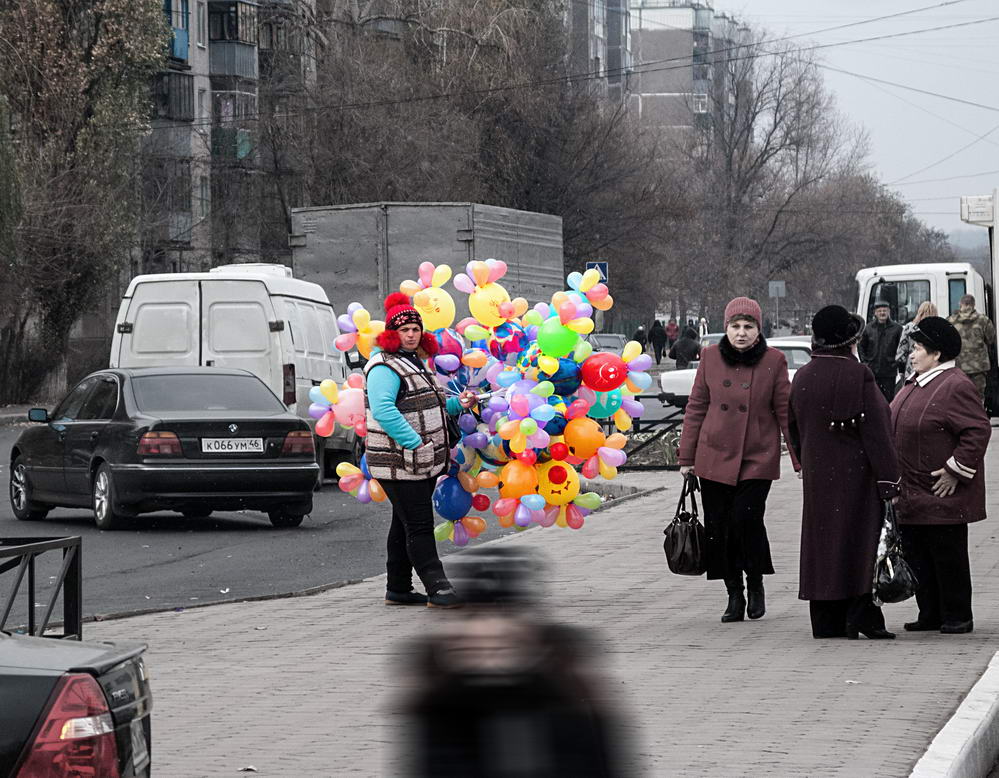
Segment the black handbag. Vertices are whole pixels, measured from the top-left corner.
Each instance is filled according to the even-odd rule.
[[[675,516],[664,530],[665,539],[663,545],[670,571],[679,575],[700,576],[706,572],[707,566],[705,531],[703,526],[698,519],[698,507],[694,493],[698,488],[697,479],[692,475],[685,478]],[[689,494],[691,502],[691,511],[687,512],[686,499]]]
[[[914,573],[904,558],[900,536],[898,532],[894,507],[890,501],[885,501],[882,528],[876,558],[873,585],[873,598],[876,605],[901,602],[913,596],[918,586],[918,582]]]
[[[457,445],[461,439],[461,430],[457,418],[445,412],[445,425],[447,441],[447,445],[449,449]]]

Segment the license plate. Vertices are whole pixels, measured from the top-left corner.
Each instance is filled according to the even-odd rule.
[[[134,771],[138,772],[144,768],[149,761],[149,754],[144,730],[141,719],[133,719],[130,726],[132,749],[132,759]]]
[[[202,453],[264,453],[264,444],[262,438],[202,438],[201,443]]]

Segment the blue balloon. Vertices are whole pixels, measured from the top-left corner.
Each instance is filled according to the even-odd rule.
[[[556,394],[564,396],[569,396],[576,392],[581,384],[582,380],[580,364],[570,358],[564,357],[559,359],[559,367],[555,374],[548,379],[554,385]]]
[[[562,434],[568,422],[563,416],[557,415],[544,425],[543,428],[550,436],[556,436]]]
[[[448,477],[439,483],[433,493],[432,502],[434,509],[442,518],[453,521],[460,519],[467,515],[472,505],[472,494],[466,491],[456,477]]]
[[[365,453],[360,460],[360,469],[362,473],[366,479],[371,479],[371,475],[368,466]]]
[[[551,405],[545,404],[537,407],[530,411],[530,416],[539,422],[546,423],[556,416],[556,410]]]
[[[531,494],[521,497],[521,504],[526,506],[533,511],[544,509],[546,503],[545,498],[538,494]]]
[[[318,386],[314,386],[309,391],[309,399],[314,403],[328,407],[330,404],[329,400],[324,396]]]
[[[516,370],[505,370],[507,371],[500,372],[495,381],[501,386],[506,388],[511,386],[518,381],[523,379],[520,372]]]

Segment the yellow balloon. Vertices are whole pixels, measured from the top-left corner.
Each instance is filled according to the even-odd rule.
[[[537,466],[538,486],[538,493],[551,505],[566,505],[578,495],[580,488],[579,476],[574,467],[565,462],[550,459],[550,461]]]
[[[538,367],[544,372],[550,375],[554,375],[559,369],[559,362],[556,358],[544,355],[538,357]]]
[[[482,325],[488,327],[498,327],[507,320],[499,314],[499,307],[502,303],[510,301],[509,295],[506,289],[497,283],[487,283],[475,289],[469,298],[469,309],[473,317]],[[488,275],[488,267],[486,269]]]
[[[476,261],[471,263],[471,274],[477,285],[483,287],[487,285],[489,276],[489,268],[484,261]]]
[[[529,303],[524,297],[517,297],[512,300],[514,308],[514,314],[517,318],[522,316],[529,310]]]
[[[400,283],[400,291],[408,296],[412,297],[423,289],[418,282],[411,280],[407,280]]]
[[[446,283],[452,276],[452,270],[448,264],[441,264],[436,267],[433,273],[431,284],[434,287],[439,287]]]
[[[336,467],[336,474],[340,477],[344,477],[362,472],[361,470],[353,464],[346,462],[340,462]]]
[[[352,318],[355,325],[357,326],[358,330],[364,330],[371,321],[370,313],[364,309],[359,309],[354,312]]]
[[[338,388],[336,382],[331,379],[324,379],[320,385],[320,391],[323,395],[330,403],[335,404],[338,398]]]
[[[357,345],[358,350],[364,358],[369,359],[374,345],[375,335],[369,332],[359,333],[358,332]]]
[[[617,474],[617,468],[606,464],[601,460],[599,460],[599,472],[601,476],[607,480],[611,480],[615,478]]]
[[[566,518],[566,510],[565,506],[561,506],[559,514],[556,520],[556,525],[562,528],[567,528],[568,526]]]
[[[592,319],[583,317],[571,320],[566,324],[567,328],[579,334],[584,335],[589,334],[594,328],[594,323]]]
[[[513,453],[518,454],[526,450],[527,444],[526,437],[522,432],[518,432],[510,441],[510,449]]]
[[[567,294],[563,291],[560,291],[553,294],[551,302],[553,308],[557,311],[561,304],[570,300]]]
[[[621,357],[625,363],[629,362],[637,358],[642,352],[642,346],[636,341],[631,340],[627,342],[623,350]]]
[[[616,428],[622,432],[628,431],[632,426],[632,419],[623,409],[620,409],[613,414],[613,418]]]
[[[455,303],[447,291],[438,287],[430,287],[419,292],[413,298],[414,306],[420,314],[425,328],[429,331],[434,331],[444,328],[450,327],[454,320],[456,313]]]
[[[584,272],[579,287],[580,291],[585,293],[600,281],[600,272],[592,267]]]

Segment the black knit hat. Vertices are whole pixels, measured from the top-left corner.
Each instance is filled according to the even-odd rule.
[[[831,305],[823,308],[815,315],[812,321],[813,343],[816,347],[833,348],[839,348],[849,346],[858,341],[864,331],[866,323],[863,317],[851,313],[843,307],[838,305]]]
[[[957,329],[944,318],[936,316],[930,316],[923,318],[912,330],[909,337],[914,341],[920,343],[929,350],[939,352],[941,362],[946,362],[954,359],[961,353],[962,345],[961,336]]]

